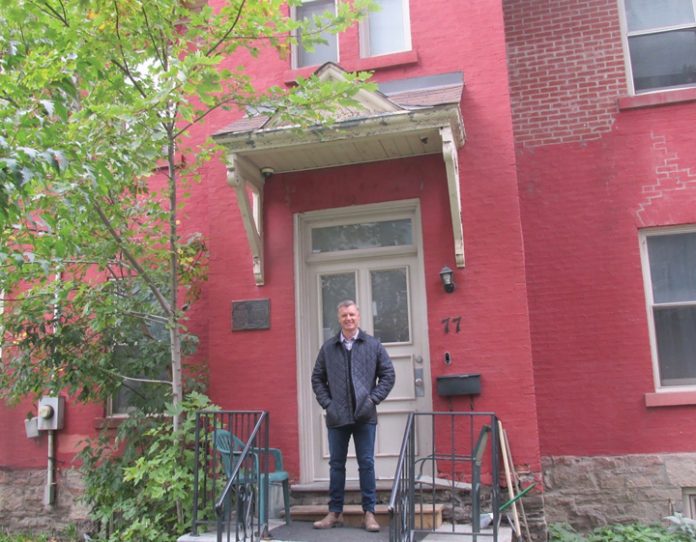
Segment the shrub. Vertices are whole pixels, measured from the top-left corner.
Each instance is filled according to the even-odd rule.
[[[568,524],[554,524],[549,527],[549,542],[696,542],[696,531],[693,520],[684,521],[678,517],[674,517],[665,519],[672,520],[672,525],[668,527],[660,525],[649,525],[637,523],[612,525],[603,527],[599,527],[584,536],[580,534]]]
[[[115,441],[104,436],[84,449],[81,455],[86,488],[84,498],[91,508],[91,516],[98,526],[98,532],[92,534],[94,540],[109,542],[135,541],[140,542],[157,542],[174,539],[185,532],[191,524],[194,472],[193,442],[194,438],[195,411],[212,408],[206,396],[192,392],[185,399],[183,405],[184,419],[177,433],[172,430],[171,418],[176,412],[168,412],[169,416],[132,416],[119,427],[119,435]]]

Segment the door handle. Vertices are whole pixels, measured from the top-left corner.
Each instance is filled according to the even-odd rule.
[[[414,379],[415,397],[423,397],[425,394],[423,372],[423,368],[414,368]]]

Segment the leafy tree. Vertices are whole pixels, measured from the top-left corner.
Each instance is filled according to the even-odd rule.
[[[309,77],[293,88],[255,89],[246,66],[233,60],[274,53],[287,54],[299,31],[305,47],[319,41],[324,30],[341,31],[369,6],[367,0],[338,3],[338,13],[298,22],[290,18],[285,0],[221,0],[215,7],[198,0],[0,0],[0,281],[5,294],[3,317],[5,365],[0,386],[9,397],[64,390],[88,400],[105,396],[123,381],[169,384],[174,402],[182,402],[184,383],[182,360],[187,344],[196,341],[186,333],[184,307],[193,302],[205,275],[206,246],[201,234],[181,229],[181,203],[189,184],[196,182],[199,167],[215,153],[211,144],[190,144],[185,138],[191,129],[218,108],[271,107],[283,118],[294,123],[320,122],[333,104],[348,104],[366,77],[356,76],[343,83],[324,83]],[[153,332],[153,323],[166,331],[166,341]],[[164,362],[169,366],[169,379],[161,377]]]
[[[321,41],[323,31],[338,32],[348,27],[369,7],[369,0],[337,3],[337,12],[298,22],[289,17],[289,8],[302,0],[217,0],[212,7],[203,0],[0,0],[0,288],[4,292],[0,323],[3,362],[0,366],[0,396],[13,401],[26,395],[65,392],[83,401],[104,400],[125,384],[143,399],[142,412],[163,411],[165,403],[172,403],[173,434],[179,434],[186,377],[182,361],[197,342],[186,328],[186,307],[195,302],[205,275],[207,251],[204,236],[188,227],[181,212],[186,193],[198,181],[201,166],[217,152],[213,144],[186,137],[213,112],[220,109],[271,109],[284,120],[296,124],[321,123],[334,105],[352,105],[355,92],[366,85],[365,75],[350,76],[346,82],[322,82],[311,76],[291,88],[257,89],[247,69],[257,56],[273,54],[287,55],[301,31],[304,48]]]

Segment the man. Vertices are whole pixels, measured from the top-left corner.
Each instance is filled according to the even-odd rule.
[[[395,383],[395,372],[391,361],[385,349],[380,342],[360,329],[360,312],[354,301],[346,300],[339,303],[337,310],[341,331],[322,345],[315,363],[311,379],[317,401],[326,412],[330,456],[329,513],[321,520],[314,523],[314,528],[325,529],[342,525],[346,471],[345,467],[350,438],[353,437],[357,457],[364,515],[363,526],[367,531],[378,532],[380,527],[375,517],[376,487],[374,464],[374,447],[377,419],[376,406],[386,398]]]

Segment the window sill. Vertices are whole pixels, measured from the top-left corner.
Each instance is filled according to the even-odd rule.
[[[370,57],[359,58],[357,61],[349,63],[348,69],[351,71],[361,71],[394,67],[405,65],[418,63],[419,59],[418,54],[416,50],[405,51]]]
[[[112,430],[118,428],[123,421],[127,419],[124,415],[119,417],[102,417],[94,419],[94,428],[98,430],[108,429]]]
[[[627,110],[659,106],[696,101],[696,88],[683,88],[681,89],[669,90],[619,98],[618,103],[619,110]]]
[[[645,401],[646,407],[661,407],[687,405],[696,405],[696,389],[695,391],[663,392],[654,392],[645,394]]]
[[[107,429],[111,430],[116,429],[124,422],[130,419],[129,415],[125,414],[115,414],[111,416],[98,417],[94,419],[94,428],[98,430]],[[160,418],[168,417],[164,414],[152,414],[147,417],[162,417]]]
[[[340,63],[335,62],[344,69],[350,72],[372,70],[383,68],[388,68],[418,63],[419,59],[418,54],[416,50],[388,54],[372,57],[361,58]],[[286,85],[291,85],[295,83],[298,77],[306,78],[312,75],[320,66],[317,65],[287,70],[283,75],[284,79]]]

